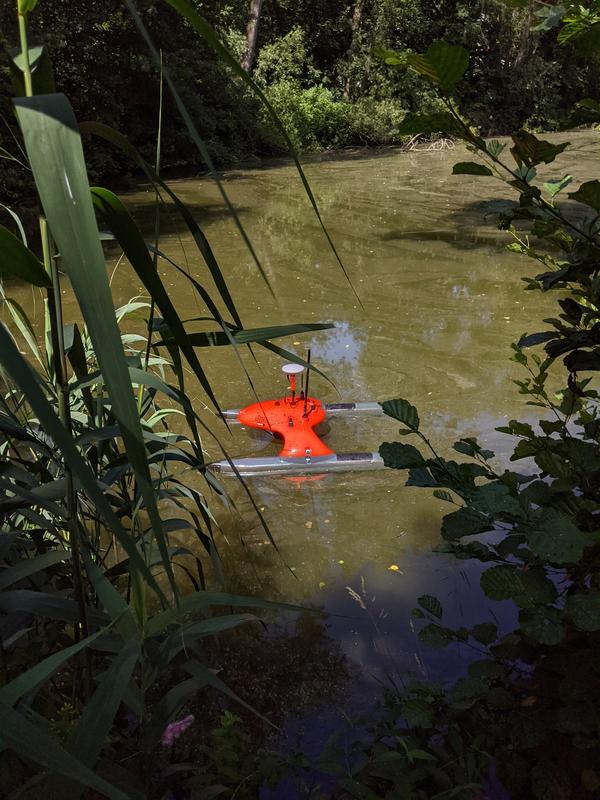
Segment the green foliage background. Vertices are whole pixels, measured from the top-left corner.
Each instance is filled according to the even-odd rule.
[[[354,146],[400,143],[399,122],[405,111],[438,108],[434,93],[407,70],[392,70],[373,54],[376,47],[421,52],[436,38],[465,46],[471,54],[470,72],[460,91],[461,107],[485,134],[505,134],[524,124],[535,129],[555,129],[578,98],[598,96],[597,66],[580,60],[570,44],[559,46],[553,31],[535,30],[540,24],[531,9],[511,9],[496,0],[461,2],[454,0],[363,0],[360,24],[353,37],[352,19],[356,3],[327,0],[265,0],[261,17],[255,75],[287,125],[295,145],[307,151]],[[57,0],[39,5],[31,20],[31,42],[48,44],[59,89],[72,99],[78,119],[104,122],[125,132],[141,153],[149,157],[154,148],[159,81],[154,66],[121,0],[104,0],[83,4]],[[174,10],[159,0],[142,0],[138,4],[147,28],[159,44],[189,112],[218,164],[225,165],[282,150],[281,138],[263,118],[257,103],[186,25],[177,24]],[[248,11],[247,0],[198,0],[193,4],[206,17],[232,52],[241,56]],[[166,168],[203,168],[190,144],[170,98],[165,99],[163,162]],[[12,92],[7,55],[3,55],[0,89],[0,146],[17,156],[19,150],[10,132],[17,130],[10,104]],[[112,148],[95,143],[86,153],[93,180],[121,177],[130,169]],[[27,171],[10,161],[3,161],[4,198],[11,201],[31,189]],[[12,4],[4,3],[0,9],[0,46],[18,41]]]

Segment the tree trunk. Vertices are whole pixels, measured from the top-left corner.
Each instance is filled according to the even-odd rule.
[[[351,85],[350,73],[352,58],[356,47],[358,34],[361,23],[364,4],[364,0],[356,0],[354,7],[351,24],[351,41],[349,50],[348,67],[349,72],[345,82],[343,93],[343,97],[347,99],[349,98]]]
[[[250,0],[250,15],[246,30],[246,47],[244,55],[242,59],[241,65],[246,72],[251,73],[255,59],[261,10],[263,0]]]

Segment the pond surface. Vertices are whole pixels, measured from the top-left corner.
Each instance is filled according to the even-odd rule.
[[[444,454],[458,436],[476,436],[506,461],[512,449],[511,439],[493,430],[515,416],[523,417],[523,401],[510,379],[523,377],[510,358],[510,346],[522,333],[536,331],[553,306],[553,297],[524,291],[521,276],[535,274],[534,263],[506,250],[511,236],[496,229],[497,212],[515,199],[494,179],[450,175],[453,162],[470,159],[460,147],[452,150],[353,155],[310,163],[305,168],[326,223],[361,301],[361,307],[334,259],[293,167],[278,165],[227,173],[223,181],[263,264],[276,298],[271,297],[224,207],[215,185],[208,179],[175,181],[173,188],[192,209],[210,241],[246,327],[332,320],[336,330],[279,341],[302,356],[311,345],[313,362],[332,377],[338,391],[313,372],[310,390],[324,401],[362,401],[404,397],[418,407],[423,427]],[[439,539],[440,519],[451,509],[422,489],[403,487],[405,473],[387,471],[334,475],[317,479],[255,478],[249,482],[280,550],[270,546],[245,496],[233,480],[228,484],[240,515],[216,510],[228,540],[221,545],[230,590],[319,605],[329,612],[329,634],[364,671],[361,693],[379,692],[379,680],[413,673],[438,677],[454,675],[461,669],[461,653],[421,651],[409,617],[417,597],[427,591],[445,600],[448,624],[460,616],[464,625],[491,619],[492,611],[478,587],[479,567],[470,562],[457,562],[428,552]],[[237,408],[253,401],[253,394],[234,354],[226,347],[200,352],[222,408]],[[333,420],[326,442],[337,451],[376,450],[382,441],[396,438],[397,424],[389,418]],[[587,131],[552,138],[572,140],[573,148],[543,173],[545,177],[575,176],[574,187],[596,174],[599,151],[596,137]],[[210,279],[189,234],[174,217],[164,218],[160,248],[210,288]],[[241,356],[261,398],[277,397],[286,389],[276,355],[255,347],[256,361],[245,351]],[[234,426],[229,435],[215,419],[212,424],[232,456],[276,453],[276,445]],[[160,266],[167,287],[183,319],[207,314],[185,280],[167,266]],[[114,272],[113,287],[117,306],[142,291],[123,264]],[[151,234],[152,192],[142,188],[127,199],[134,215]],[[189,388],[198,410],[203,407],[202,391]],[[66,321],[77,312],[66,298]]]

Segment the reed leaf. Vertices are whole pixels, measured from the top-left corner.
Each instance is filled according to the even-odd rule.
[[[77,449],[70,435],[61,422],[40,388],[37,376],[18,351],[10,335],[4,326],[0,323],[0,363],[27,397],[29,404],[46,433],[61,452],[83,490],[94,504],[107,525],[114,533],[119,543],[127,553],[131,560],[133,568],[143,574],[146,581],[159,597],[164,599],[163,593],[152,574],[143,561],[132,539],[123,528],[91,471]]]
[[[181,98],[166,66],[162,62],[159,54],[137,10],[135,3],[130,0],[124,0],[151,53],[156,66],[162,73],[172,95],[178,110],[185,124],[191,139],[198,149],[215,183],[240,235],[252,258],[271,295],[275,297],[273,290],[259,258],[240,220],[236,210],[231,202],[212,160],[208,148],[198,132]]]
[[[167,551],[167,541],[163,532],[150,476],[139,418],[126,365],[92,203],[80,136],[72,109],[66,97],[59,94],[16,99],[15,106],[42,206],[83,314],[111,400],[112,412],[118,421],[127,453],[149,516],[159,550],[163,556],[164,568],[175,596],[178,592]]]
[[[95,208],[103,222],[107,225],[116,238],[136,273],[157,305],[177,344],[219,414],[221,410],[210,384],[192,346],[188,343],[185,329],[154,266],[147,246],[140,232],[119,198],[108,190],[95,186],[92,190],[92,197]]]
[[[299,334],[311,331],[327,330],[335,327],[334,323],[300,323],[294,324],[248,329],[238,329],[230,326],[230,337],[224,331],[212,331],[188,333],[187,340],[193,347],[202,347],[225,346],[234,343],[239,345],[264,342],[276,338]],[[161,340],[155,343],[157,347],[173,342],[173,340]]]
[[[238,326],[242,327],[241,319],[230,294],[225,280],[207,239],[202,230],[187,207],[176,194],[156,173],[124,135],[107,125],[95,122],[83,122],[80,126],[82,133],[97,136],[117,147],[132,159],[145,174],[155,189],[161,189],[169,196],[186,225],[209,270],[225,306]]]
[[[361,301],[350,279],[345,266],[325,225],[312,190],[300,163],[298,154],[288,133],[276,112],[263,91],[247,72],[243,69],[237,60],[220,41],[215,31],[205,19],[185,0],[164,0],[188,22],[238,78],[242,80],[261,101],[277,128],[281,133],[291,154],[305,191],[322,230],[333,253],[357,300],[362,305]],[[132,10],[133,2],[126,0],[127,6]],[[150,47],[149,37],[142,31]]]
[[[13,584],[27,577],[59,563],[68,561],[71,557],[71,552],[61,549],[56,549],[32,558],[25,558],[1,570],[0,571],[0,591]]]
[[[43,265],[37,258],[21,241],[4,226],[0,225],[0,278],[16,278],[36,286],[49,287],[52,283]]]
[[[132,800],[131,796],[125,794],[94,773],[95,772],[72,756],[50,735],[5,703],[0,700],[0,716],[2,720],[1,740],[4,745],[9,747],[21,757],[44,768],[69,778],[84,786],[88,786],[111,800]]]

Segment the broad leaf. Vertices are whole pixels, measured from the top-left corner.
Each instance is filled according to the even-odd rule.
[[[583,183],[576,192],[569,193],[568,197],[579,203],[589,206],[598,214],[600,214],[600,181],[595,179]]]
[[[431,623],[423,628],[419,633],[419,640],[426,645],[435,648],[444,648],[454,641],[454,636],[452,631],[442,626]]]
[[[474,162],[459,162],[454,164],[452,172],[454,174],[463,174],[481,176],[493,176],[493,173],[491,169],[485,165]]]
[[[402,121],[396,130],[399,135],[415,135],[420,134],[443,133],[455,135],[460,135],[461,131],[460,125],[454,117],[448,112],[437,112],[426,114],[412,113],[411,111]]]
[[[555,145],[545,140],[541,140],[532,134],[524,130],[521,130],[511,135],[515,146],[511,147],[511,152],[519,165],[523,164],[529,168],[537,165],[541,163],[550,164],[562,152],[570,145],[570,141]]]
[[[555,645],[561,642],[564,637],[564,630],[562,620],[562,612],[557,609],[550,607],[538,607],[532,608],[527,608],[522,610],[519,615],[519,621],[523,632],[528,638],[545,645]]]
[[[496,641],[498,634],[497,626],[493,623],[481,623],[474,626],[471,630],[472,636],[479,642],[485,645],[489,645]]]
[[[422,727],[427,728],[432,727],[435,714],[435,709],[433,705],[422,699],[416,698],[412,698],[401,705],[400,712],[409,727]]]
[[[403,423],[412,431],[418,431],[419,425],[419,417],[416,408],[407,401],[402,399],[384,401],[380,404],[384,413],[389,416]]]
[[[442,523],[442,537],[450,541],[458,539],[462,537],[484,532],[489,530],[492,526],[492,522],[487,516],[468,507],[465,507],[444,517]]]
[[[437,41],[430,45],[425,54],[409,54],[406,59],[408,65],[420,74],[437,84],[445,91],[452,89],[462,78],[469,64],[469,54],[461,45],[451,45],[443,41]]]
[[[569,175],[567,175],[562,178],[557,180],[544,182],[543,186],[547,193],[552,197],[554,197],[558,194],[565,188],[572,183],[573,178]]]
[[[568,517],[553,509],[548,509],[539,513],[531,527],[523,527],[519,532],[525,534],[530,548],[540,559],[556,564],[576,563],[581,559],[586,543],[585,535]]]
[[[566,605],[566,609],[575,624],[580,630],[591,631],[595,631],[600,630],[600,591],[593,590],[585,594],[576,594],[568,597]]]
[[[496,600],[502,600],[511,599],[523,593],[524,587],[521,577],[521,571],[516,567],[505,565],[500,565],[491,568],[482,573],[480,580],[480,585],[487,597]]]
[[[411,445],[397,442],[384,442],[379,448],[379,453],[383,460],[386,467],[396,469],[405,469],[423,466],[426,462],[417,448]]]
[[[442,619],[443,610],[440,601],[434,596],[426,594],[419,597],[418,602],[420,606],[438,619]]]

